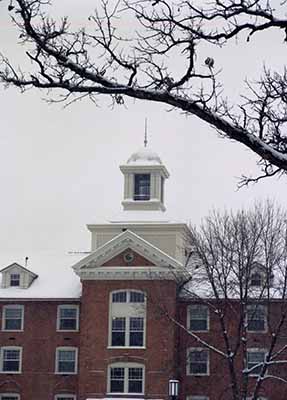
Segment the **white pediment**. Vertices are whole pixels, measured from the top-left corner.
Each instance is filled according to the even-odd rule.
[[[170,275],[170,279],[176,275],[186,273],[184,266],[179,262],[153,245],[131,231],[126,230],[81,260],[73,266],[74,271],[83,279],[153,279],[147,276],[155,278],[156,274],[162,277],[161,279]],[[130,266],[103,266],[107,262],[128,249],[131,250],[143,257],[151,262],[151,266],[138,266],[134,267]]]

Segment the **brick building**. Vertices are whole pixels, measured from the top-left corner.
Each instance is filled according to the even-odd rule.
[[[0,343],[0,400],[67,400],[122,399],[168,399],[168,380],[178,379],[180,383],[180,395],[182,399],[203,400],[228,399],[230,395],[224,377],[226,367],[220,358],[201,346],[187,331],[192,330],[205,339],[216,336],[219,331],[218,323],[209,312],[208,305],[179,296],[178,287],[188,276],[185,264],[190,245],[188,225],[169,219],[165,211],[164,192],[165,180],[169,177],[169,173],[156,153],[145,147],[131,156],[126,164],[119,167],[124,176],[124,195],[121,214],[103,224],[90,224],[92,248],[88,255],[82,256],[70,267],[60,260],[47,266],[14,263],[1,270],[0,308],[1,320]],[[250,352],[249,367],[260,361],[264,347],[258,344],[258,335],[254,335],[254,345]],[[251,318],[256,332],[263,337],[267,335],[264,311],[256,320]],[[266,398],[285,399],[281,383],[263,393]],[[179,321],[183,329],[171,321]],[[218,333],[218,343],[222,339]]]

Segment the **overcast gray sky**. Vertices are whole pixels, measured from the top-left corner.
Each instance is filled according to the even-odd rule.
[[[114,109],[109,108],[105,101],[98,107],[85,100],[64,109],[61,104],[49,105],[40,99],[45,96],[36,90],[21,94],[14,89],[5,90],[0,86],[1,125],[0,134],[0,180],[1,184],[0,231],[0,252],[11,254],[11,262],[20,251],[27,255],[39,251],[51,251],[88,250],[91,241],[84,225],[116,214],[121,208],[123,181],[119,166],[143,143],[144,119],[148,118],[149,141],[153,149],[158,152],[171,174],[166,190],[166,200],[168,211],[179,218],[196,223],[212,209],[248,207],[256,200],[272,198],[284,207],[286,202],[286,178],[267,180],[256,185],[237,191],[238,176],[255,171],[256,156],[240,145],[221,138],[207,125],[194,117],[187,117],[176,111],[166,112],[166,106],[150,103],[129,101],[127,106],[118,106]],[[250,42],[248,46],[239,43],[214,54],[204,54],[200,56],[214,56],[217,66],[222,67],[226,85],[226,94],[236,99],[242,88],[242,82],[246,76],[257,78],[264,62],[282,68],[286,52],[283,36],[274,34],[269,37],[265,35]],[[23,49],[15,44],[17,37],[14,27],[9,23],[6,0],[0,3],[0,50],[17,63],[21,62]],[[87,24],[87,17],[93,10],[95,0],[60,0],[57,12],[71,15],[74,24]]]

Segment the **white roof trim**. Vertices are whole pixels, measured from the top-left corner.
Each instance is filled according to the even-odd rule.
[[[7,266],[0,270],[0,274],[1,273],[8,271],[9,271],[9,269],[15,268],[15,267],[29,273],[30,274],[35,278],[39,276],[30,270],[15,262],[16,263],[13,263]]]
[[[172,268],[176,270],[184,268],[182,264],[144,239],[129,230],[126,230],[109,241],[89,255],[85,257],[74,265],[72,267],[77,273],[83,268],[89,268],[102,267],[104,263],[129,248],[151,261],[155,266]]]

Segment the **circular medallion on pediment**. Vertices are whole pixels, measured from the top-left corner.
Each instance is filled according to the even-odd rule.
[[[128,252],[124,253],[123,257],[125,262],[129,264],[131,264],[133,262],[134,258],[134,253],[131,251],[126,251]]]

